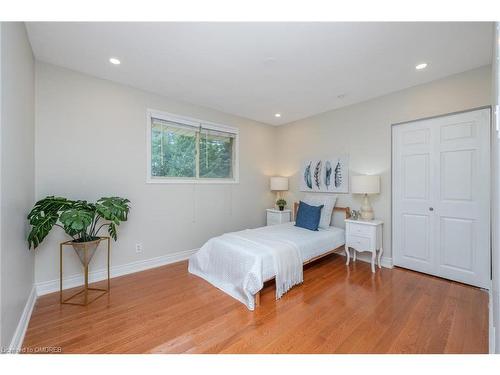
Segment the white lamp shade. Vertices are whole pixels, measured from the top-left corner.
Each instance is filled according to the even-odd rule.
[[[351,193],[356,194],[376,194],[380,192],[380,176],[376,175],[361,175],[359,176],[352,176],[351,181]]]
[[[288,189],[288,178],[286,177],[281,177],[277,176],[275,177],[271,177],[270,182],[270,190],[275,191],[287,191]]]

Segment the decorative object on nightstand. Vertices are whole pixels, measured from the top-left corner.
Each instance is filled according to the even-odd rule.
[[[283,211],[287,203],[283,198],[281,198],[276,201],[276,205],[277,205],[280,211]]]
[[[350,215],[351,215],[351,219],[354,220],[358,220],[360,217],[360,212],[356,210],[351,210]]]
[[[272,209],[266,209],[267,217],[267,226],[281,224],[286,223],[291,221],[291,210],[287,209],[282,210]]]
[[[346,241],[345,248],[347,260],[346,263],[348,265],[350,261],[350,255],[349,248],[354,249],[353,257],[353,261],[356,261],[356,251],[363,252],[371,252],[371,268],[372,272],[375,272],[375,258],[377,257],[378,268],[381,268],[381,258],[383,253],[382,232],[383,222],[379,220],[358,220],[346,219]]]
[[[281,200],[279,199],[283,197],[279,193],[283,191],[288,191],[288,177],[275,176],[270,178],[270,190],[272,191],[276,191],[277,195],[277,200]],[[276,204],[278,205],[277,201]],[[286,201],[285,204],[286,206]]]
[[[361,219],[370,220],[374,218],[374,213],[368,198],[368,194],[376,194],[380,193],[380,177],[377,175],[362,175],[358,176],[352,176],[351,183],[351,194],[364,194],[364,201],[361,207]]]

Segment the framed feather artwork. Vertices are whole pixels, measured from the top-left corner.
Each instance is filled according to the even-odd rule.
[[[348,193],[349,174],[348,157],[346,154],[341,156],[325,159],[310,159],[305,161],[302,166],[300,174],[300,191],[313,192],[325,192]]]

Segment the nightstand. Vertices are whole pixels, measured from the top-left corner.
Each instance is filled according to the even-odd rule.
[[[375,270],[375,260],[378,252],[378,260],[377,258],[378,267],[381,268],[381,257],[383,252],[382,239],[382,232],[383,222],[379,220],[356,220],[349,219],[345,220],[346,226],[346,242],[345,247],[347,259],[346,265],[348,265],[350,261],[350,255],[349,248],[354,249],[353,261],[356,261],[356,251],[363,252],[371,252],[371,269],[374,274]]]
[[[287,209],[285,209],[281,211],[277,209],[266,209],[267,215],[267,226],[281,224],[286,223],[291,221],[291,210]]]

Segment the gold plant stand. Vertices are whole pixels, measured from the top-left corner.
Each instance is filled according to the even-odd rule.
[[[84,278],[85,280],[83,288],[69,297],[63,299],[63,246],[71,246],[77,251],[74,245],[73,241],[65,241],[60,244],[60,304],[67,304],[85,306],[101,297],[109,292],[110,288],[110,236],[104,236],[97,239],[94,249],[88,247],[91,246],[86,243],[81,243],[80,246],[82,253],[78,255],[83,266],[84,270]],[[91,259],[100,243],[106,240],[107,242],[107,288],[92,288],[88,286],[88,282],[89,264]],[[88,291],[94,291],[101,292],[98,296],[90,300],[89,301]],[[69,302],[74,298],[84,293],[84,302]]]

